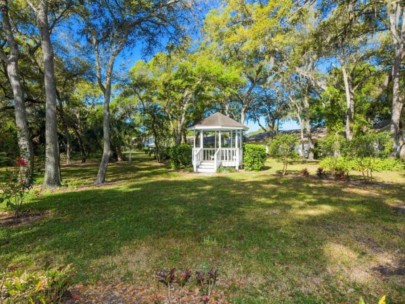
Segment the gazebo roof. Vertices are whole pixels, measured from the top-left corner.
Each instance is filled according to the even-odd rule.
[[[245,130],[249,129],[248,127],[222,114],[218,112],[204,119],[189,129],[192,130]]]

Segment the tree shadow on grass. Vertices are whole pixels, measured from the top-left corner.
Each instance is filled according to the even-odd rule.
[[[280,178],[259,176],[256,180],[249,175],[250,179],[236,179],[224,176],[199,177],[195,176],[184,179],[135,180],[128,184],[113,188],[99,188],[74,192],[52,194],[37,199],[30,206],[38,210],[54,210],[56,215],[40,223],[36,223],[29,228],[14,228],[0,235],[9,240],[1,248],[1,267],[18,267],[18,263],[33,264],[43,268],[56,262],[73,263],[78,271],[78,280],[94,280],[111,267],[122,267],[123,265],[112,266],[104,261],[121,254],[123,248],[130,247],[134,254],[143,247],[149,248],[145,269],[152,270],[158,267],[198,266],[206,262],[221,268],[226,278],[233,282],[245,277],[245,283],[239,282],[238,288],[245,290],[271,287],[276,291],[283,284],[291,285],[284,292],[291,296],[294,288],[301,292],[314,293],[323,299],[339,296],[346,300],[338,286],[338,277],[328,275],[334,257],[333,252],[337,247],[350,253],[394,252],[404,244],[403,233],[404,218],[393,212],[385,203],[385,197],[380,193],[348,186],[344,183],[327,183],[299,178]],[[356,287],[371,293],[378,293],[374,286],[358,281]],[[324,280],[323,284],[332,284],[331,290],[327,291],[311,281],[312,277]],[[133,174],[139,178],[155,176],[160,174],[159,168],[148,176],[140,170]],[[404,195],[403,189],[395,187],[390,192],[390,197],[400,197]],[[398,286],[394,285],[390,291],[395,294]],[[142,169],[149,170],[145,164]]]

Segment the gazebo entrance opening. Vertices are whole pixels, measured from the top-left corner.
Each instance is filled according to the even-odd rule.
[[[237,170],[242,165],[243,157],[243,131],[247,129],[245,126],[219,113],[216,113],[190,129],[194,131],[194,145],[192,155],[194,171],[197,172],[214,172],[220,167],[235,167]]]

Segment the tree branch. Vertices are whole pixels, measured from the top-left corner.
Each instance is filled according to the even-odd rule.
[[[38,15],[38,11],[37,9],[30,0],[26,0],[27,3],[34,12],[37,16]]]
[[[4,54],[0,49],[0,59],[4,61],[6,63],[10,62],[9,61],[9,60],[6,54]]]

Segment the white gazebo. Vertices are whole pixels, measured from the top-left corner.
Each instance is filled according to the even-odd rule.
[[[235,167],[237,170],[242,165],[243,159],[243,147],[242,142],[244,130],[248,130],[248,127],[220,113],[215,113],[189,129],[190,130],[194,130],[194,146],[192,152],[192,159],[194,172],[216,172],[219,167]]]

